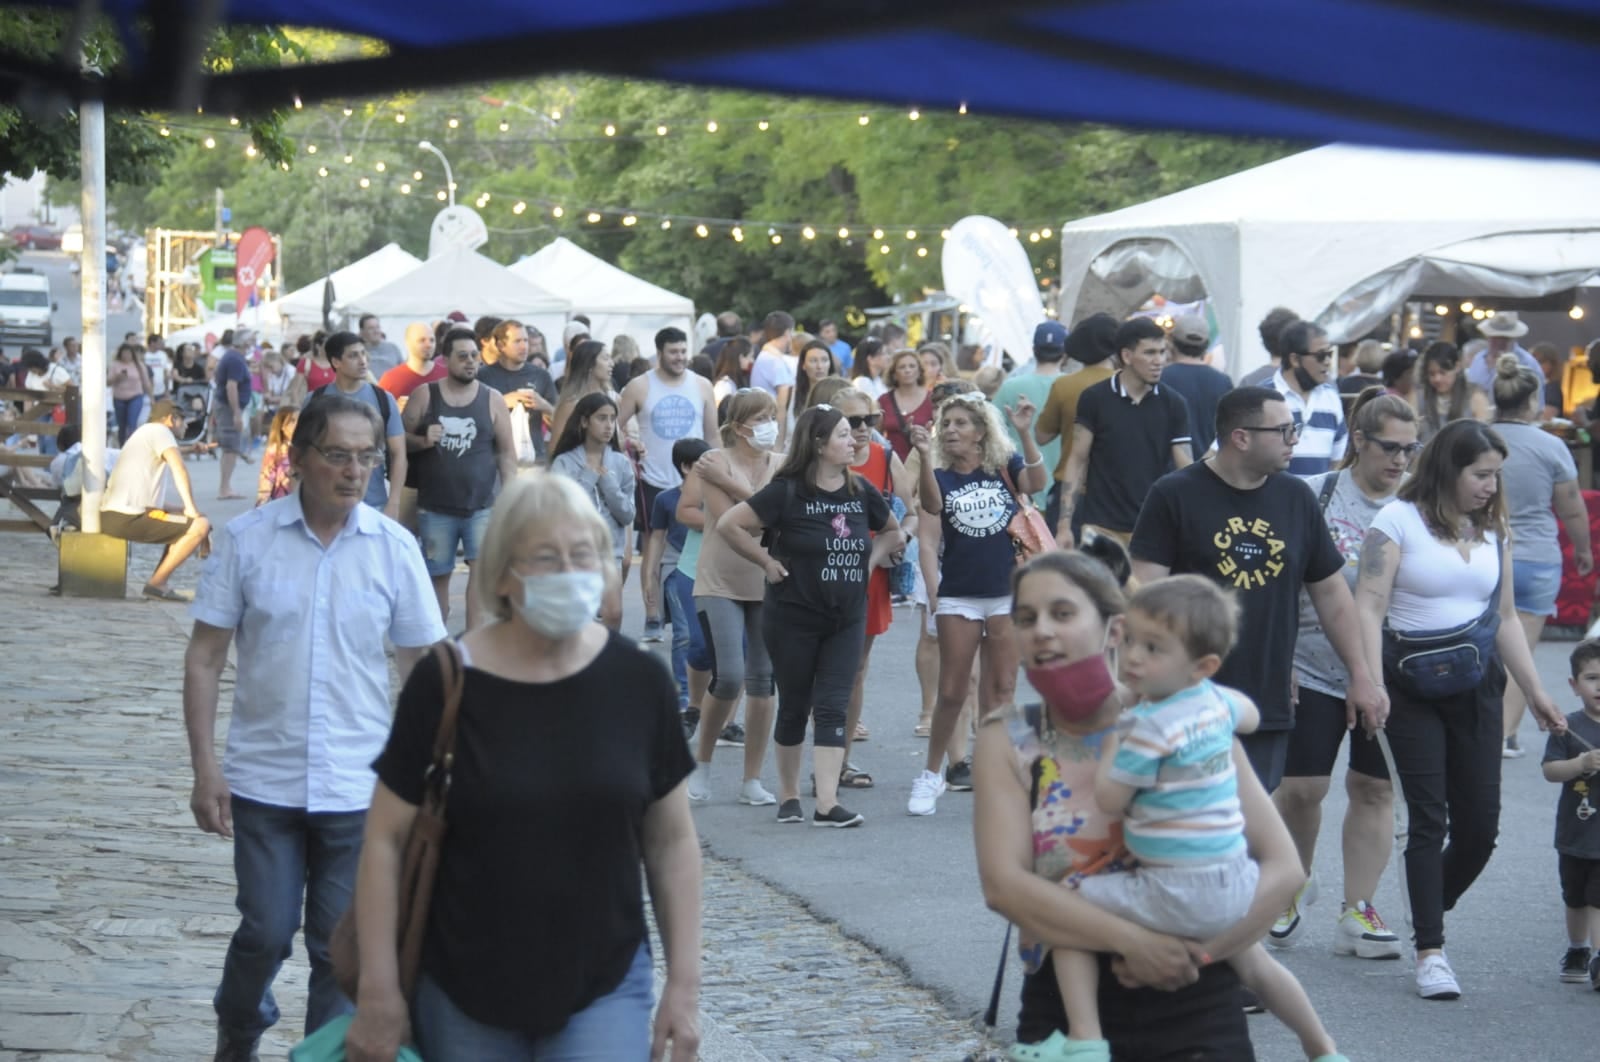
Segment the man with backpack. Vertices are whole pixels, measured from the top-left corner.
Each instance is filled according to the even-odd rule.
[[[305,404],[325,393],[337,393],[372,406],[384,424],[386,459],[385,468],[375,469],[368,482],[363,501],[392,519],[398,519],[401,488],[405,481],[407,465],[405,434],[399,410],[394,399],[370,381],[368,374],[368,355],[361,338],[345,330],[329,336],[324,343],[325,353],[336,374],[334,381],[310,392]]]

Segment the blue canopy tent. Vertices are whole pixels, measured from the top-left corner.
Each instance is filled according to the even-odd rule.
[[[0,41],[0,100],[46,106],[99,96],[112,105],[173,110],[197,106],[232,114],[286,104],[501,77],[529,77],[572,70],[774,92],[875,100],[1027,117],[1379,145],[1600,157],[1600,9],[1593,0],[753,0],[456,0],[450,4],[396,3],[391,0],[263,0],[234,6],[208,0],[103,0],[95,6],[122,26],[131,61],[106,78],[81,75],[69,56],[54,64],[25,57]],[[201,73],[196,58],[209,28],[230,23],[316,26],[383,39],[392,46],[386,55],[280,68]]]

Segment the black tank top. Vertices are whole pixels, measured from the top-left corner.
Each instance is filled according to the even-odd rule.
[[[494,501],[497,466],[491,405],[492,388],[480,384],[474,399],[464,407],[446,404],[438,382],[427,384],[428,409],[420,426],[423,435],[435,422],[445,429],[435,446],[426,451],[429,459],[419,465],[418,508],[438,513],[465,516],[490,507]]]

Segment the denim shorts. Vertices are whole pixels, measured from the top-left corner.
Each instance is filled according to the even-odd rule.
[[[1515,607],[1518,612],[1547,617],[1555,615],[1555,604],[1560,591],[1563,569],[1561,564],[1542,563],[1513,560],[1513,584]]]
[[[465,516],[433,512],[418,508],[417,517],[419,537],[421,541],[426,568],[430,576],[437,577],[448,575],[454,570],[458,544],[469,564],[476,558],[489,521],[491,509],[486,508]]]

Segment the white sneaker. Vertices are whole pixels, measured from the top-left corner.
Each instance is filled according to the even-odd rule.
[[[763,787],[758,779],[748,779],[743,784],[738,799],[740,804],[755,806],[763,806],[774,805],[778,803],[777,798]]]
[[[913,782],[911,795],[907,807],[908,814],[915,816],[926,816],[934,814],[938,797],[946,791],[946,782],[937,772],[923,770]]]
[[[1352,955],[1365,959],[1398,959],[1402,953],[1402,944],[1398,936],[1388,928],[1373,907],[1363,901],[1358,901],[1355,905],[1343,911],[1337,924],[1333,948],[1335,955]]]
[[[1427,957],[1418,963],[1416,973],[1417,994],[1423,999],[1445,1001],[1458,999],[1461,994],[1460,987],[1445,956],[1441,953]]]
[[[711,798],[709,770],[709,764],[701,764],[697,763],[688,780],[688,798],[691,804],[705,804],[710,802]]]
[[[1296,894],[1288,909],[1277,919],[1269,932],[1268,943],[1278,947],[1289,947],[1298,935],[1304,924],[1304,910],[1318,899],[1318,888],[1316,876],[1312,875]]]

